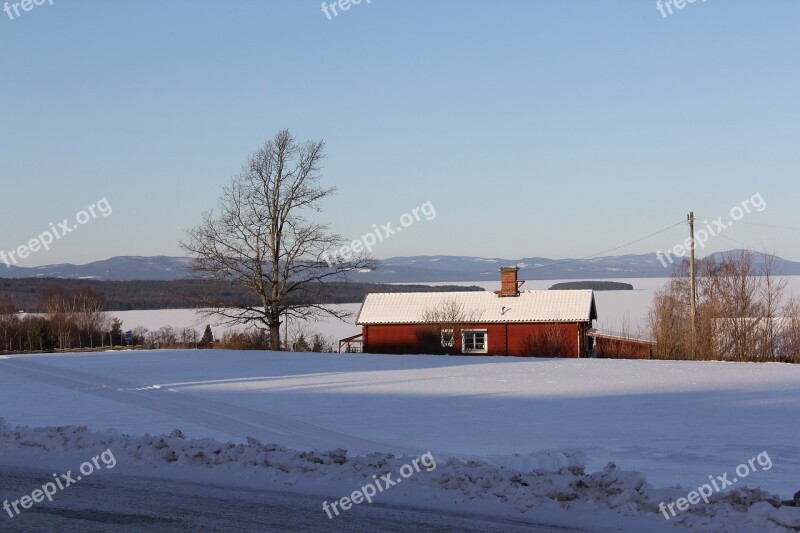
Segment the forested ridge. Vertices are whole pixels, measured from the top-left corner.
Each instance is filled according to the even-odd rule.
[[[204,301],[221,298],[227,301],[252,305],[261,304],[256,295],[239,286],[194,279],[187,279],[167,281],[108,281],[47,278],[20,278],[16,279],[0,279],[0,299],[12,302],[19,310],[30,312],[42,312],[41,296],[49,290],[58,289],[73,291],[79,288],[89,288],[105,300],[105,311],[116,311],[189,308],[201,307]],[[331,282],[325,284],[325,288],[313,302],[306,299],[302,303],[360,303],[367,293],[382,292],[452,292],[484,290],[479,287],[376,284],[348,282]],[[301,303],[300,298],[295,296],[293,303]]]

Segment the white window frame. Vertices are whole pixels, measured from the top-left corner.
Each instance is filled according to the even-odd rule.
[[[455,346],[455,342],[454,331],[453,329],[442,329],[440,334],[441,340],[441,346],[444,348],[451,348]],[[445,335],[449,335],[449,340],[446,340]]]
[[[474,329],[472,330],[466,330],[462,331],[462,353],[467,354],[484,354],[488,353],[488,330],[484,329]],[[467,336],[476,334],[483,334],[483,348],[474,349],[469,349],[467,346]]]

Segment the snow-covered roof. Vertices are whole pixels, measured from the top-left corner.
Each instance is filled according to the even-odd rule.
[[[501,297],[490,291],[460,292],[377,293],[367,294],[356,321],[357,325],[384,324],[412,324],[424,322],[423,315],[426,311],[439,309],[451,302],[456,302],[469,318],[465,323],[556,322],[586,322],[597,317],[593,290],[532,290],[521,292],[517,297]]]
[[[641,336],[637,336],[627,333],[596,329],[590,329],[588,332],[588,336],[598,338],[604,338],[614,340],[626,341],[638,343],[652,344],[654,345],[658,343],[652,338],[645,338]]]

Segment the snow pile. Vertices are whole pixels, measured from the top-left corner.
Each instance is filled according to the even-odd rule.
[[[249,438],[246,443],[224,443],[211,439],[190,439],[177,429],[168,436],[129,436],[114,431],[92,432],[85,427],[65,426],[40,428],[8,427],[0,417],[0,448],[4,459],[14,458],[26,460],[58,457],[84,460],[107,449],[112,450],[118,464],[142,475],[158,474],[180,478],[179,472],[213,471],[215,481],[229,479],[234,484],[276,490],[293,490],[308,493],[347,494],[387,473],[397,480],[402,466],[410,463],[412,458],[379,452],[360,457],[351,457],[342,448],[326,451],[297,451]],[[501,510],[522,520],[534,510],[557,507],[565,510],[594,508],[632,517],[649,517],[665,522],[658,503],[672,501],[686,494],[685,488],[657,489],[648,484],[643,474],[619,470],[612,462],[599,472],[587,474],[571,453],[551,453],[510,456],[504,461],[466,461],[453,457],[434,457],[437,462],[434,468],[421,470],[404,480],[403,490],[391,488],[375,499],[387,503],[411,503],[432,507],[465,506]],[[671,519],[668,523],[699,531],[765,531],[784,532],[800,530],[800,508],[781,506],[780,498],[762,490],[742,488],[712,496],[710,505],[695,506]],[[556,468],[526,468],[533,464],[545,464]]]
[[[437,469],[432,478],[421,482],[444,489],[458,491],[468,500],[494,498],[510,503],[521,514],[547,501],[558,501],[568,510],[575,502],[597,503],[629,516],[653,514],[663,517],[658,507],[661,502],[669,503],[686,494],[686,489],[674,488],[658,489],[648,484],[644,475],[637,472],[619,470],[615,464],[610,463],[601,471],[586,475],[584,467],[578,466],[551,471],[537,469],[527,473],[495,467],[481,462],[463,462],[451,457],[447,462],[447,469]],[[800,508],[783,507],[779,497],[765,491],[742,487],[731,491],[711,496],[709,505],[694,506],[687,511],[670,518],[670,522],[698,531],[729,531],[732,524],[743,530],[747,527],[764,531],[785,531],[800,530]]]

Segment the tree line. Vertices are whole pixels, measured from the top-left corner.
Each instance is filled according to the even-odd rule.
[[[672,359],[785,362],[800,363],[800,299],[787,294],[787,279],[775,274],[775,256],[766,255],[763,261],[755,263],[751,252],[740,251],[719,259],[709,257],[696,262],[696,317],[693,324],[691,313],[691,290],[687,263],[678,264],[668,285],[656,293],[648,318],[651,335],[657,343],[653,354],[653,358]]]
[[[86,288],[100,296],[105,302],[104,310],[112,312],[138,310],[198,308],[209,300],[229,302],[243,306],[259,305],[260,300],[257,294],[231,282],[216,282],[211,280],[189,279],[162,281],[112,281],[47,278],[18,278],[14,279],[0,279],[0,295],[13,303],[17,310],[29,313],[45,313],[42,297],[50,291],[59,290],[71,292]],[[295,293],[287,300],[291,304],[329,304],[360,303],[369,292],[479,291],[484,289],[478,287],[374,284],[353,282],[329,282],[323,287],[303,294]]]
[[[214,348],[240,350],[270,350],[269,332],[263,329],[253,328],[247,330],[229,330],[216,340],[209,324],[201,334],[193,328],[177,328],[167,325],[152,331],[140,326],[132,328],[130,340],[126,340],[122,321],[105,310],[105,301],[102,295],[87,287],[80,287],[71,291],[58,287],[44,291],[37,306],[42,312],[37,314],[20,313],[16,304],[7,296],[0,296],[0,352],[44,352],[117,348],[128,346],[133,348],[158,349]],[[334,352],[336,345],[335,341],[310,330],[305,324],[297,323],[290,328],[282,346],[282,350],[302,352]]]
[[[79,349],[118,345],[122,344],[121,322],[104,311],[105,302],[102,296],[87,287],[81,287],[72,291],[56,288],[46,290],[39,297],[39,305],[43,314],[20,314],[17,305],[6,295],[0,296],[0,351],[51,351],[57,349]]]

